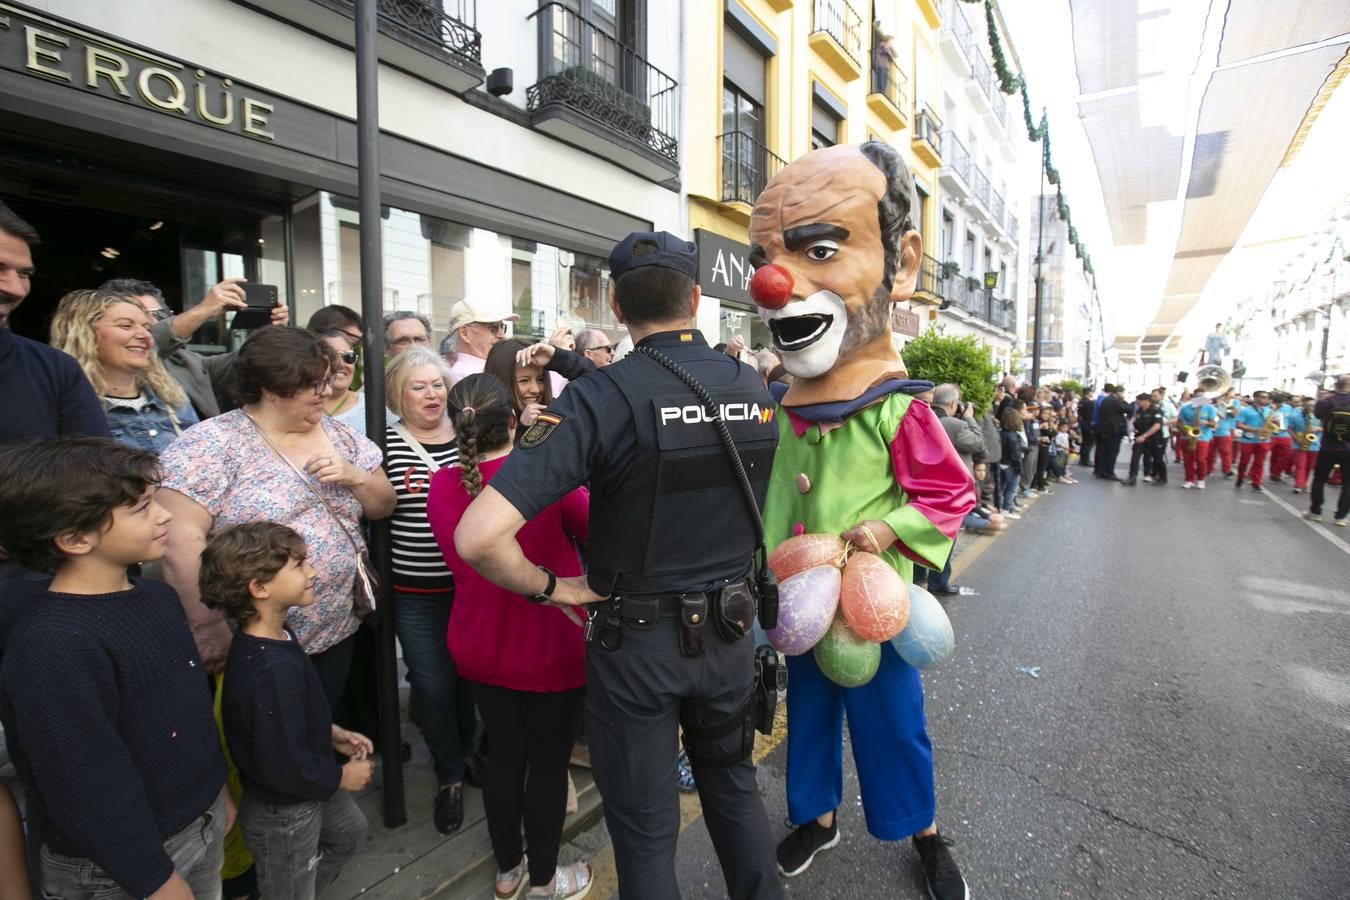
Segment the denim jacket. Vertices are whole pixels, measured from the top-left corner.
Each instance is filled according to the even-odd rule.
[[[103,402],[109,428],[114,439],[133,447],[160,453],[185,429],[200,421],[190,402],[172,413],[166,403],[159,398],[147,387],[140,398],[135,400],[104,397]]]

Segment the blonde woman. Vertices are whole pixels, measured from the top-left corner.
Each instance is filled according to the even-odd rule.
[[[181,387],[166,371],[155,350],[150,317],[139,303],[125,296],[105,291],[79,290],[63,296],[51,325],[51,345],[73,357],[79,364],[102,402],[112,436],[122,443],[159,454],[198,418]]]

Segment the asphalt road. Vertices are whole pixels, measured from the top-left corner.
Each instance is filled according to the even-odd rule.
[[[1350,898],[1350,546],[1346,529],[1311,527],[1267,497],[1213,479],[1207,491],[1182,491],[1178,466],[1170,488],[1128,488],[1089,478],[1036,501],[1022,520],[975,561],[960,580],[980,593],[948,604],[959,644],[953,657],[925,676],[928,716],[935,749],[939,820],[976,898],[1132,897]],[[841,819],[845,840],[787,886],[789,896],[816,898],[925,897],[915,854],[907,843],[886,845],[866,835],[850,760]],[[678,878],[685,898],[725,897],[725,888],[701,820],[681,834]],[[784,745],[763,762],[759,776],[778,837],[785,833]],[[1302,512],[1307,498],[1289,496],[1287,484],[1278,496]],[[1018,670],[1039,665],[1037,678]]]

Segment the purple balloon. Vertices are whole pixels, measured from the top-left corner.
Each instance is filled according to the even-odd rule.
[[[837,611],[841,584],[841,570],[835,566],[823,565],[808,569],[787,578],[779,585],[779,611],[777,627],[767,631],[768,640],[773,647],[789,656],[799,655],[812,649],[828,631]]]

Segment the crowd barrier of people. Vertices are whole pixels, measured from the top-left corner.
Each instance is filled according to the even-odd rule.
[[[583,379],[590,398],[617,349],[604,332],[561,329],[544,342],[506,338],[512,313],[468,299],[455,304],[440,353],[431,351],[431,323],[415,311],[394,312],[381,322],[385,359],[362,359],[368,323],[349,308],[325,306],[298,329],[282,306],[234,352],[202,358],[185,345],[201,323],[247,305],[237,278],[220,282],[191,310],[174,315],[153,283],[123,279],[61,297],[46,346],[11,334],[3,321],[27,293],[37,233],[1,203],[0,208],[0,626],[0,722],[25,791],[26,817],[0,787],[0,898],[23,896],[41,884],[44,896],[313,897],[334,880],[362,843],[368,827],[352,796],[370,783],[377,746],[361,719],[371,645],[362,641],[365,523],[391,518],[396,629],[411,690],[410,713],[424,737],[437,781],[432,824],[447,835],[463,827],[465,784],[482,787],[500,897],[585,897],[593,877],[587,863],[558,865],[558,847],[572,793],[567,766],[589,755],[581,724],[591,662],[583,614],[548,601],[555,585],[583,591],[593,502],[585,480],[555,472],[569,488],[516,523],[515,543],[549,579],[543,594],[503,587],[492,540],[465,541],[466,522],[521,486],[498,476],[511,453],[549,441],[562,419],[553,405],[565,385]],[[1184,465],[1187,489],[1220,475],[1257,490],[1288,477],[1320,517],[1324,486],[1348,458],[1350,377],[1322,396],[1183,397],[1175,405],[1162,389],[1127,400],[1124,388],[1108,384],[1100,395],[1017,384],[1011,377],[997,386],[990,410],[977,412],[956,384],[938,384],[899,404],[900,439],[950,442],[940,465],[949,497],[978,492],[974,505],[952,502],[950,529],[996,535],[1034,497],[1074,483],[1072,461],[1114,481],[1122,440],[1132,448],[1126,485],[1168,483],[1168,448]],[[684,720],[685,744],[641,765],[668,768],[671,789],[711,778],[721,794],[755,792],[743,769],[712,764],[707,742],[727,739],[699,718]],[[778,872],[796,875],[839,836],[833,813],[812,812],[778,849]],[[930,876],[965,888],[927,808],[893,836],[913,836]],[[774,353],[749,353],[740,339],[715,349],[742,360],[743,389],[778,396],[791,379]],[[363,366],[386,367],[385,454],[367,435],[366,394],[353,387]],[[947,553],[919,556],[915,578],[937,595],[960,595]],[[682,251],[660,250],[653,265],[618,257],[639,273],[691,268]],[[770,896],[771,871],[741,871],[746,896]],[[1334,521],[1344,526],[1350,496],[1343,487]],[[623,746],[609,733],[595,736],[604,754]],[[590,464],[609,448],[570,448]]]

